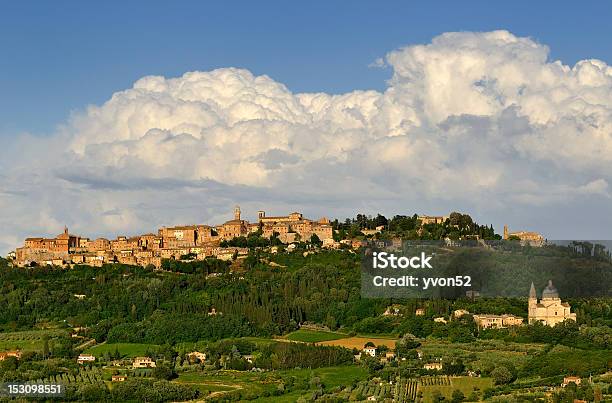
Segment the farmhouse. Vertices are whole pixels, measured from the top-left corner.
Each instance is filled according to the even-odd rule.
[[[204,362],[206,359],[206,355],[207,354],[196,351],[195,351],[187,354],[186,356],[189,362]]]
[[[434,322],[438,323],[442,323],[446,324],[447,322],[445,318],[443,317],[437,317],[433,319],[434,321]]]
[[[442,370],[442,363],[438,362],[434,362],[432,363],[428,363],[424,364],[424,369],[431,370],[435,370],[437,371]]]
[[[481,329],[499,329],[506,328],[512,326],[517,326],[522,325],[524,319],[520,317],[509,314],[498,315],[484,314],[479,314],[472,316],[477,325]]]
[[[156,362],[149,357],[135,357],[133,361],[133,365],[132,363],[133,368],[155,368],[156,366]]]
[[[96,357],[92,355],[88,354],[80,354],[77,359],[78,364],[82,364],[90,362],[94,362],[96,359]]]
[[[469,314],[469,311],[468,311],[464,309],[458,309],[453,312],[453,318],[455,318],[456,319]]]
[[[569,383],[573,383],[577,385],[580,385],[581,383],[581,378],[577,376],[565,376],[563,382],[561,385],[562,387],[566,387]]]
[[[371,355],[369,356],[374,357],[376,356],[377,348],[373,346],[365,346],[362,351],[366,354]]]

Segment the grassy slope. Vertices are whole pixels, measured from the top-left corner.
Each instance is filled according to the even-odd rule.
[[[287,379],[291,377],[295,377],[299,380],[309,380],[314,377],[318,377],[328,390],[340,385],[345,386],[351,385],[354,380],[364,380],[367,376],[367,370],[360,366],[349,365],[347,366],[328,367],[315,369],[296,369],[292,370],[278,371],[283,379]],[[302,396],[307,398],[311,396],[313,390],[298,390],[279,396],[273,396],[257,399],[256,402],[273,402],[277,403],[294,402]]]
[[[107,352],[113,354],[117,348],[121,356],[133,357],[146,355],[145,354],[147,350],[152,350],[158,346],[153,344],[135,343],[105,343],[98,345],[94,346],[85,350],[85,353],[91,354],[97,356],[101,356]]]
[[[284,338],[289,340],[310,343],[314,343],[326,341],[336,340],[348,337],[347,335],[339,333],[333,332],[320,331],[301,329],[288,334]]]
[[[173,382],[190,384],[196,387],[206,395],[210,393],[235,390],[240,390],[247,396],[250,392],[260,394],[265,390],[272,393],[280,383],[294,377],[297,384],[307,383],[314,377],[319,377],[321,381],[328,389],[341,385],[349,385],[355,380],[364,380],[367,375],[367,370],[362,367],[349,365],[314,369],[299,369],[276,371],[272,373],[258,373],[234,371],[219,371],[214,373],[194,372],[184,372],[179,374],[179,378]],[[297,390],[292,392],[278,396],[262,397],[254,401],[261,402],[295,402],[301,396],[311,396],[312,390]]]
[[[51,343],[54,337],[67,334],[67,330],[61,329],[49,329],[47,330],[36,330],[12,332],[4,332],[0,333],[0,351],[19,349],[23,351],[40,351],[43,349],[44,337],[49,337],[49,343]]]

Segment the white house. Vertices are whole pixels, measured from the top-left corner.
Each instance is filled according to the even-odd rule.
[[[424,365],[424,369],[431,370],[442,370],[442,363],[438,362],[435,362],[431,363],[427,363]]]
[[[81,364],[88,362],[94,362],[96,359],[96,357],[92,355],[88,354],[80,354],[77,359],[77,361],[80,365]]]
[[[133,363],[133,368],[155,368],[156,366],[156,362],[149,357],[135,357]]]
[[[372,347],[368,346],[369,347],[364,347],[362,351],[366,354],[370,355],[371,357],[375,357],[376,355],[377,349],[376,347]]]

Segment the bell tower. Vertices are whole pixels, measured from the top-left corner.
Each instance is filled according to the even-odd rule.
[[[234,220],[240,220],[241,218],[241,211],[239,206],[237,204],[234,209]]]
[[[533,282],[532,281],[529,294],[528,305],[528,323],[531,324],[534,320],[537,314],[537,303],[538,303],[536,290]]]

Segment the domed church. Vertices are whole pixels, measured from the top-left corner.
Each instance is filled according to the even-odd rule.
[[[562,322],[567,319],[576,321],[576,314],[571,312],[571,306],[566,302],[562,302],[560,298],[557,290],[550,279],[548,284],[542,292],[542,298],[538,301],[536,290],[532,281],[529,295],[528,310],[528,323],[531,324],[539,321],[545,325],[552,326]]]

